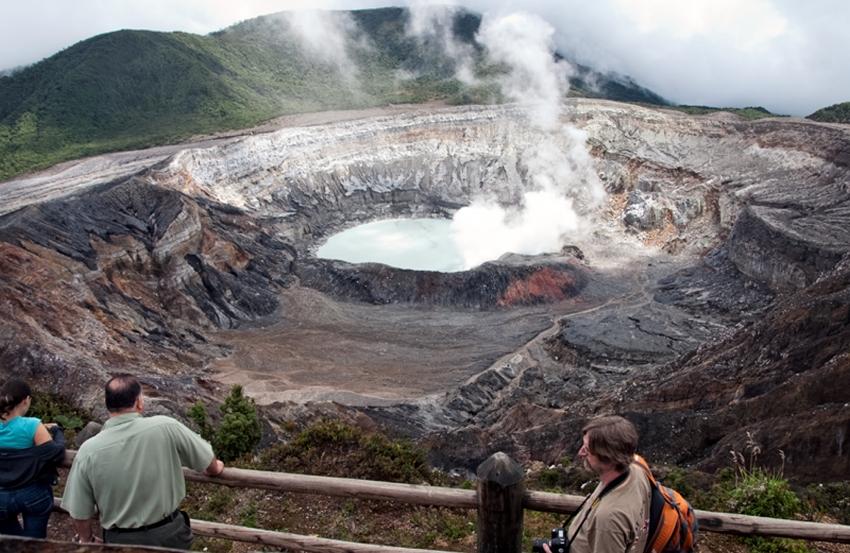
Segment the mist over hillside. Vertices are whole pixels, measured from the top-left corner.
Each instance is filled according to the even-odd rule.
[[[0,180],[68,160],[102,153],[179,142],[192,136],[246,128],[285,114],[435,101],[451,104],[484,104],[515,100],[501,85],[505,67],[493,62],[486,46],[476,38],[482,24],[482,16],[462,9],[420,7],[327,12],[285,12],[244,21],[209,35],[126,30],[95,36],[10,76],[0,77]],[[556,57],[570,75],[571,95],[664,105],[666,100],[622,76],[603,74]]]

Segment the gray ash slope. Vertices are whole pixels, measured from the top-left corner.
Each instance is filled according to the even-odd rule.
[[[848,329],[847,256],[850,251],[850,130],[791,118],[746,122],[727,114],[698,117],[602,101],[574,100],[565,104],[563,120],[585,132],[593,172],[604,184],[608,200],[598,207],[587,202],[588,190],[573,190],[587,225],[562,255],[507,259],[464,275],[443,276],[314,260],[312,253],[324,238],[350,225],[390,217],[448,217],[484,192],[509,205],[531,186],[529,152],[543,140],[517,107],[469,107],[411,111],[237,137],[129,157],[107,156],[0,185],[8,196],[0,223],[0,354],[4,368],[95,407],[104,376],[122,369],[142,372],[154,405],[179,415],[192,400],[220,398],[234,380],[258,398],[269,421],[305,423],[330,414],[412,435],[426,443],[438,465],[472,467],[498,449],[518,459],[551,461],[576,450],[580,425],[593,413],[620,412],[635,420],[644,436],[642,448],[652,459],[717,468],[750,431],[768,452],[789,451],[787,472],[804,480],[842,479],[850,467],[843,437],[850,435]],[[249,344],[263,331],[268,337],[270,361]],[[479,295],[474,278],[500,284]],[[321,358],[312,376],[297,369]]]

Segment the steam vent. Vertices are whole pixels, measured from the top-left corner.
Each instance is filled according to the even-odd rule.
[[[131,372],[142,377],[151,413],[182,414],[196,400],[221,401],[235,383],[260,404],[271,440],[285,421],[302,426],[328,415],[366,426],[383,425],[421,441],[437,466],[473,468],[498,450],[516,459],[552,462],[579,449],[582,424],[593,414],[617,412],[638,423],[644,455],[712,470],[725,464],[729,449],[743,448],[748,432],[761,444],[768,465],[786,453],[786,473],[804,482],[844,479],[850,468],[850,128],[787,117],[748,122],[726,113],[700,116],[581,98],[564,104],[560,124],[541,131],[517,105],[464,107],[399,106],[378,110],[293,116],[253,130],[176,146],[106,155],[61,165],[48,171],[0,183],[0,363],[4,369],[102,413],[101,388],[111,373]],[[487,233],[481,247],[505,248],[502,256],[464,271],[441,273],[320,259],[314,253],[333,234],[362,223],[395,218],[453,218],[471,208],[502,210],[508,234]],[[537,224],[531,238],[551,233],[556,243],[535,253],[514,250],[511,240],[527,222]],[[554,209],[528,217],[535,205]],[[567,207],[540,198],[550,192]]]

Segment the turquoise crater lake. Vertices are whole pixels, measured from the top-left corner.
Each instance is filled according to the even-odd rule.
[[[428,271],[451,272],[464,270],[464,258],[454,238],[451,227],[452,221],[444,219],[392,219],[357,226],[330,237],[317,251],[317,257],[325,259],[336,259],[352,263],[361,263],[374,262],[404,269]]]

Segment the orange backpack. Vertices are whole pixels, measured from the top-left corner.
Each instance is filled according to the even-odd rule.
[[[692,553],[695,544],[698,536],[698,524],[692,507],[679,493],[672,489],[658,484],[644,459],[636,454],[633,463],[642,469],[651,482],[652,492],[651,508],[648,540],[643,553]]]

